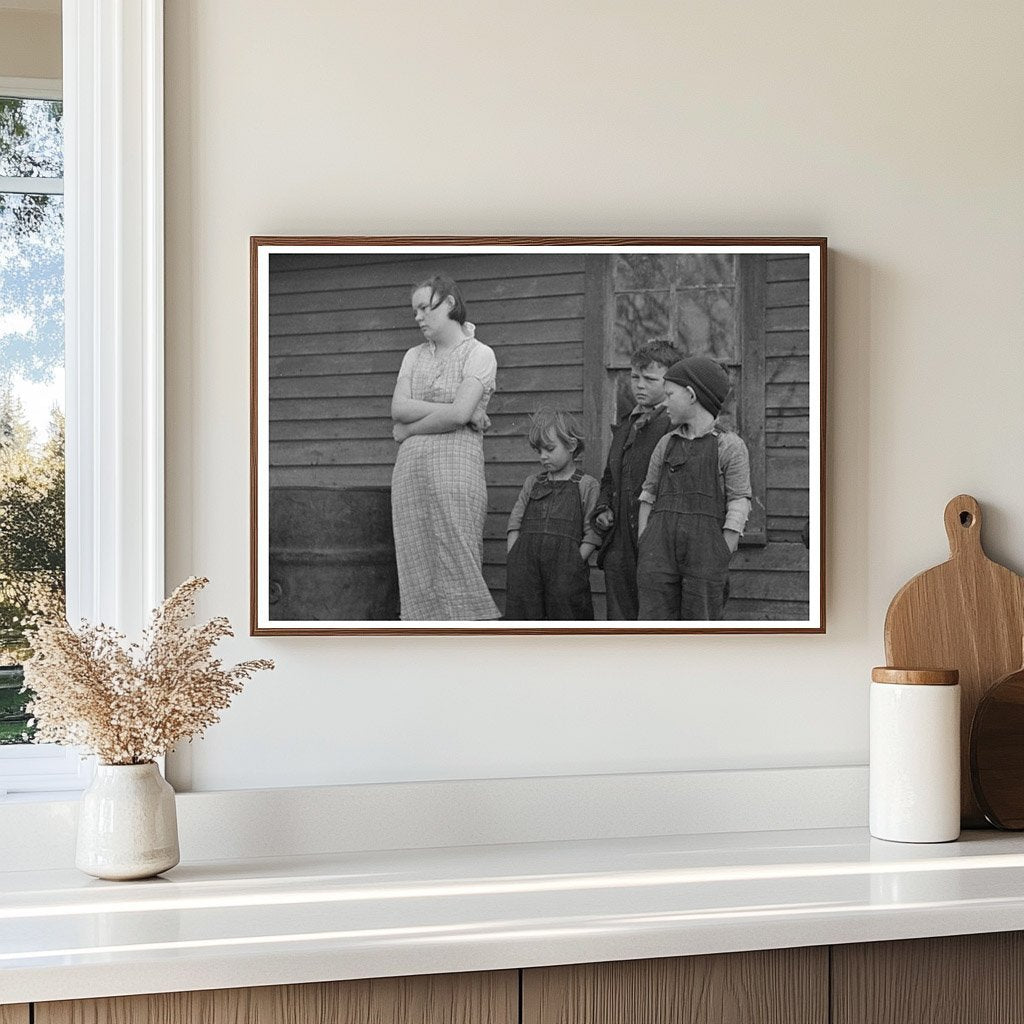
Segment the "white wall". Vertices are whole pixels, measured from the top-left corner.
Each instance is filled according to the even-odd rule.
[[[843,2],[519,3],[224,0],[167,0],[168,584],[199,571],[213,580],[200,612],[226,614],[246,633],[248,590],[248,238],[250,234],[363,233],[826,235],[830,238],[830,390],[828,416],[828,634],[820,637],[332,638],[238,639],[224,650],[228,657],[273,656],[279,668],[255,681],[190,756],[194,789],[500,776],[863,763],[866,759],[866,699],[870,666],[882,662],[881,626],[889,597],[909,575],[947,557],[941,511],[949,497],[966,490],[983,502],[989,554],[1024,570],[1024,427],[1019,393],[1024,369],[1024,118],[1024,8],[1019,3]]]
[[[62,78],[61,23],[59,4],[56,0],[47,6],[53,10],[31,10],[13,9],[10,2],[0,0],[0,77],[58,79]]]

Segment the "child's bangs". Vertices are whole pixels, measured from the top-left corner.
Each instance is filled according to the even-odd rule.
[[[561,439],[555,429],[551,424],[541,425],[534,423],[531,425],[528,437],[530,445],[534,450],[538,451],[542,448],[553,446],[556,442]]]
[[[530,445],[536,450],[560,442],[577,456],[582,454],[584,444],[582,430],[574,417],[570,414],[549,409],[540,409],[533,415],[528,436]]]

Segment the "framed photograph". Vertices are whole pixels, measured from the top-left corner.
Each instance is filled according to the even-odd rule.
[[[821,633],[825,631],[826,240],[822,238],[252,237],[251,242],[251,631],[253,635],[471,633]]]

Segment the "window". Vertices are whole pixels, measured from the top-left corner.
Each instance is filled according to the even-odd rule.
[[[63,260],[63,152],[61,100],[0,95],[0,745],[20,741],[29,727],[24,720],[18,663],[29,651],[23,622],[34,597],[43,596],[63,602],[64,591]]]
[[[66,597],[69,618],[113,623],[127,633],[138,634],[149,610],[163,598],[163,123],[162,0],[64,0],[62,7],[64,161],[68,170],[64,187],[66,426]],[[75,752],[34,745],[0,746],[0,792],[44,791],[50,793],[80,788],[90,770]],[[0,95],[26,97],[29,83],[0,80]],[[36,98],[61,99],[59,85],[50,95]]]
[[[24,627],[25,615],[40,598],[63,605],[65,582],[64,426],[64,282],[63,107],[57,83],[0,83],[0,768],[7,787],[25,788],[24,775],[38,776],[41,766],[65,768],[66,783],[74,784],[80,773],[68,754],[54,747],[25,748],[33,730],[25,708],[20,662],[30,653],[31,640]]]

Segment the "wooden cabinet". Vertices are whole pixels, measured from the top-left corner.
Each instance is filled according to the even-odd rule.
[[[396,978],[149,995],[35,1004],[34,1024],[518,1024],[518,971],[509,971]]]
[[[545,968],[163,994],[34,1004],[34,1017],[26,1005],[0,1007],[0,1024],[141,1024],[697,1024],[1007,1024],[1024,1021],[1024,933],[993,934],[563,966]]]
[[[832,946],[831,980],[833,1024],[998,1024],[1024,1021],[1024,934],[1015,932]]]
[[[825,1024],[828,1020],[828,948],[818,947],[531,969],[523,972],[522,1024],[754,1024]]]

